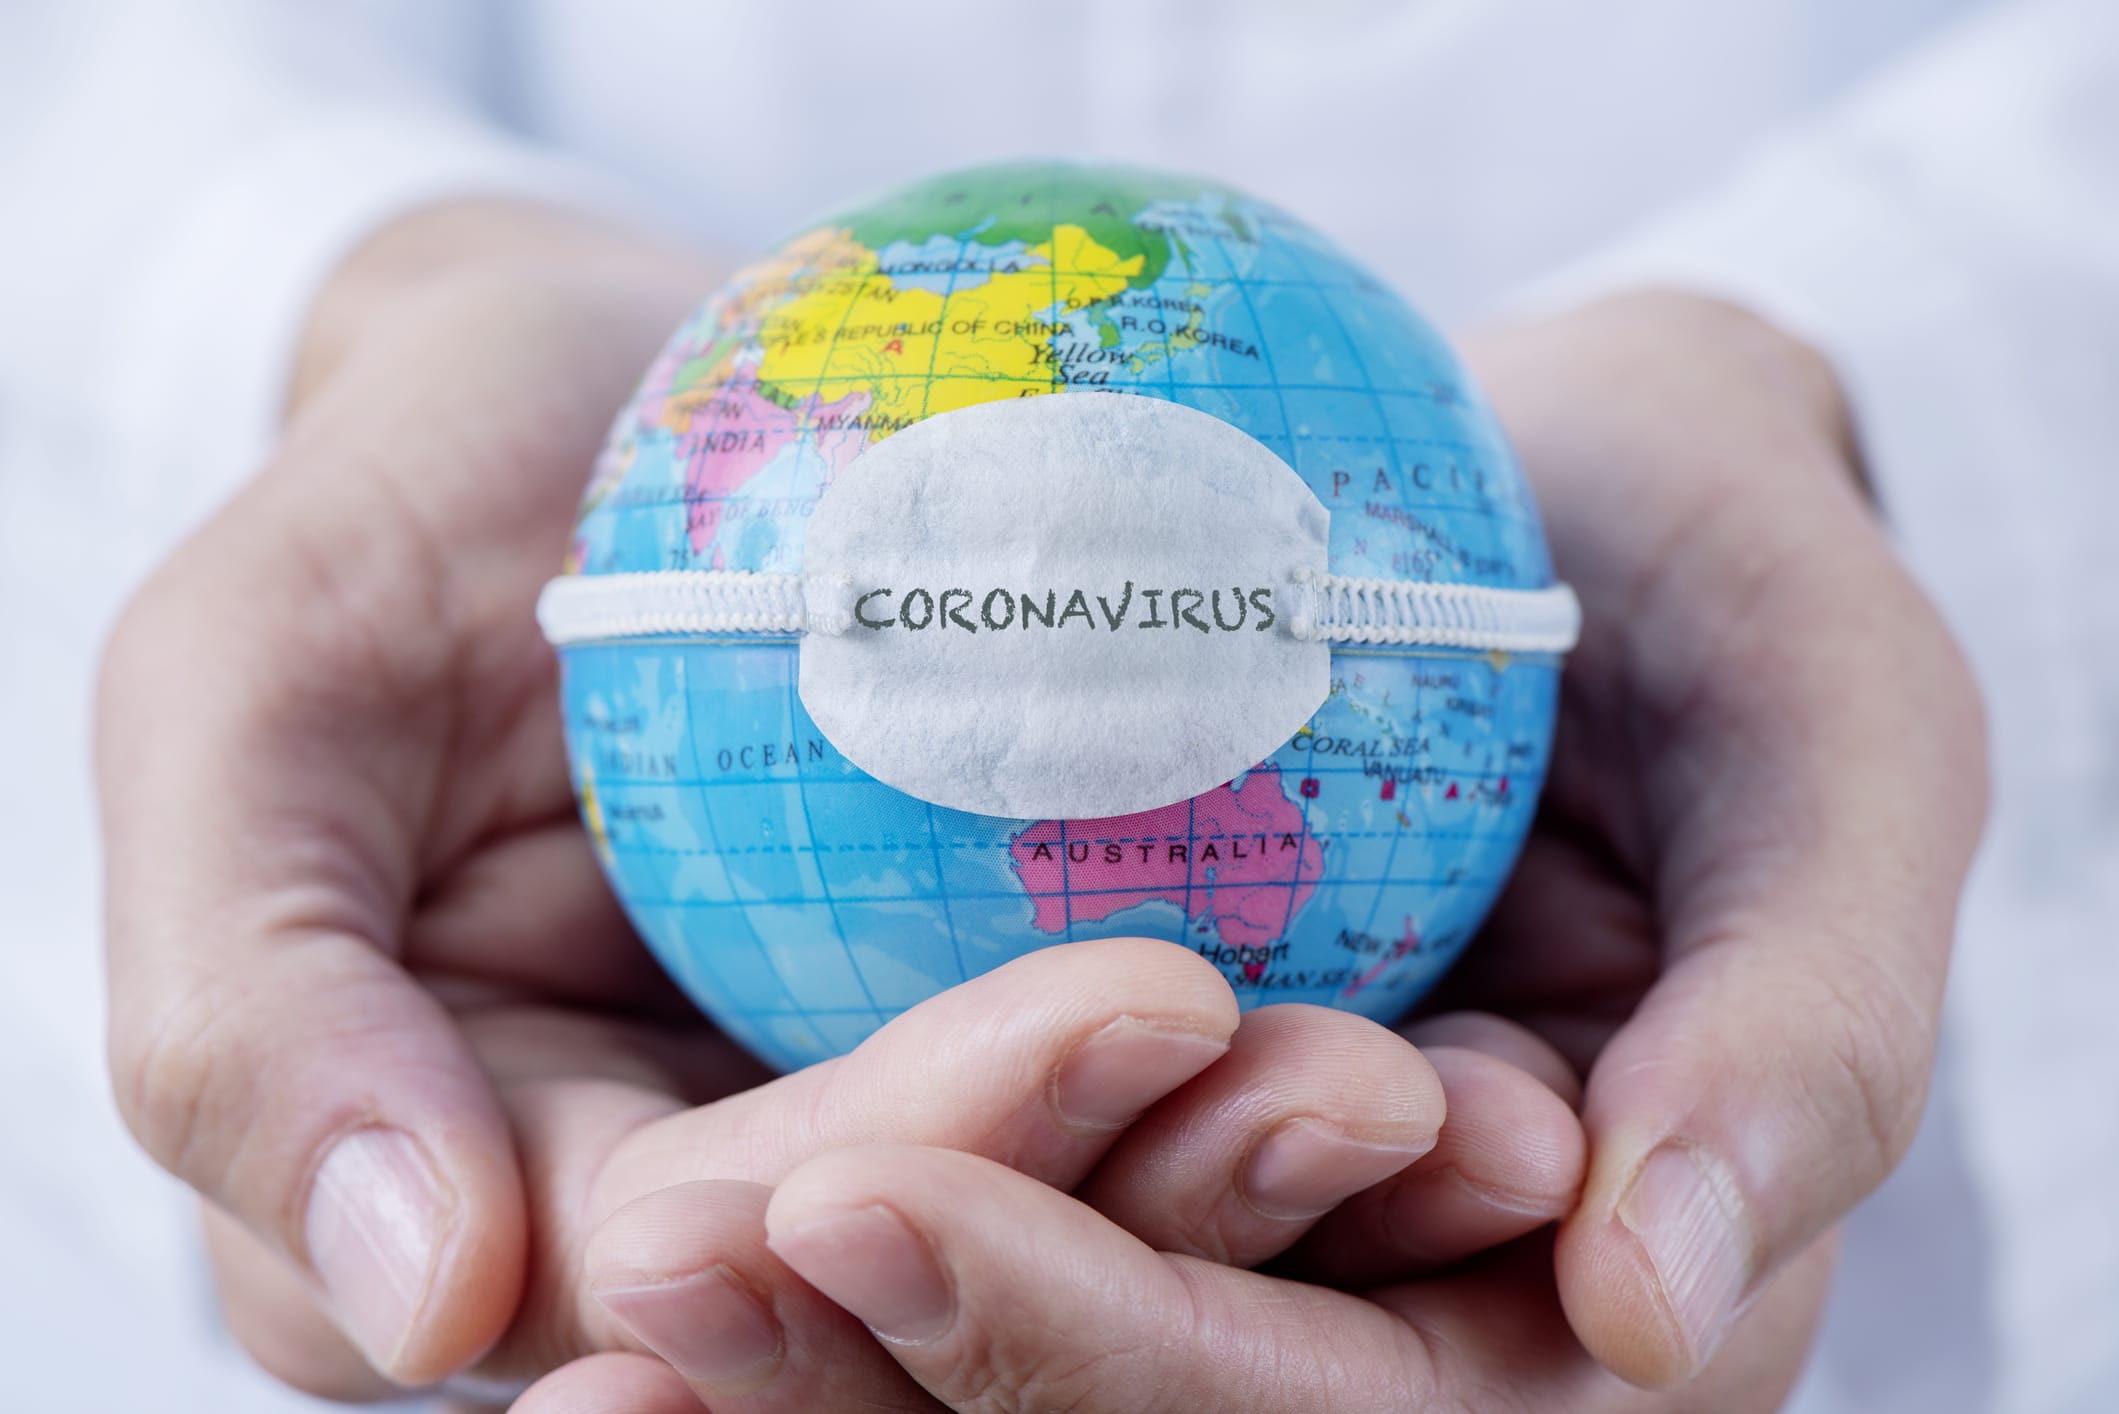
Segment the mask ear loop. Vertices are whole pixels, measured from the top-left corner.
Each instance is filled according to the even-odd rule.
[[[1538,591],[1332,575],[1302,569],[1292,576],[1290,628],[1296,638],[1368,645],[1413,645],[1524,653],[1566,653],[1578,643],[1581,624],[1580,603],[1569,586],[1558,583]]]
[[[840,634],[853,628],[854,585],[842,576],[674,570],[555,578],[543,588],[536,611],[545,638],[556,647],[588,642],[740,633],[791,637],[805,633]],[[1473,651],[1562,654],[1572,650],[1580,637],[1581,611],[1578,599],[1565,583],[1531,590],[1330,575],[1299,569],[1275,594],[1291,635],[1301,640],[1368,645],[1430,646]]]

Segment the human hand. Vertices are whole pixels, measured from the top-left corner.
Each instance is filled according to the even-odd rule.
[[[1496,1018],[1459,1017],[1418,1027],[1423,1051],[1362,1018],[1309,1006],[1279,1005],[1246,1013],[1226,1054],[1118,1133],[1069,1198],[1058,1178],[974,1200],[948,1226],[985,1253],[989,1288],[965,1293],[977,1335],[1032,1361],[1075,1361],[1084,1347],[1044,1325],[1081,1315],[1182,1356],[1157,1374],[1174,1407],[1216,1407],[1228,1379],[1195,1380],[1191,1366],[1218,1353],[1167,1322],[1172,1312],[1111,1254],[1121,1250],[1232,1272],[1282,1255],[1317,1280],[1360,1282],[1377,1269],[1402,1275],[1445,1267],[1544,1227],[1573,1205],[1585,1150],[1569,1098],[1579,1093],[1563,1060],[1540,1041]],[[862,1302],[916,1299],[925,1264],[903,1251],[852,1249],[852,1292],[828,1270],[813,1286],[767,1243],[769,1206],[777,1179],[687,1182],[649,1193],[616,1210],[587,1243],[580,1282],[616,1320],[595,1324],[605,1351],[651,1351],[664,1358],[603,1352],[574,1360],[538,1383],[517,1409],[562,1414],[583,1410],[697,1410],[787,1414],[829,1409],[934,1409],[935,1401],[846,1308],[894,1339],[892,1320]],[[893,1154],[939,1155],[945,1166],[974,1152],[864,1146],[811,1156],[890,1180]],[[995,1388],[967,1401],[985,1408],[1043,1407],[1063,1391],[997,1368]],[[1140,1408],[1141,1387],[1083,1376],[1064,1391],[1087,1408]],[[1309,1333],[1265,1318],[1252,1333],[1264,1361]],[[1078,1245],[1067,1214],[1078,1213],[1115,1243]],[[1213,992],[1226,993],[1190,953],[1132,942],[1177,957]]]
[[[269,1368],[305,1388],[355,1398],[468,1370],[504,1385],[616,1340],[615,1327],[575,1279],[588,1230],[636,1194],[687,1181],[776,1182],[797,1161],[849,1144],[892,1142],[960,1148],[1065,1187],[1084,1177],[1127,1118],[1212,1061],[1237,1024],[1233,1000],[1210,967],[1174,949],[1086,945],[1037,959],[917,1010],[854,1058],[771,1084],[691,1012],[648,959],[616,910],[573,813],[550,661],[528,609],[560,552],[582,477],[610,415],[654,346],[712,278],[689,257],[550,213],[471,205],[420,214],[382,234],[331,283],[310,324],[283,445],[270,467],[144,588],[111,643],[103,687],[100,756],[108,847],[112,1065],[121,1108],[151,1153],[199,1191],[230,1324]],[[1323,1206],[1420,1156],[1441,1122],[1434,1074],[1411,1048],[1358,1019],[1307,1011],[1215,1071],[1218,1120],[1187,1122],[1187,1102],[1153,1110],[1165,1143],[1128,1142],[1135,1182],[1101,1177],[1104,1197],[1233,1245],[1282,1228],[1236,1194],[1240,1161],[1278,1124],[1304,1113],[1343,1125],[1373,1151],[1310,1176]],[[1546,1189],[1569,1195],[1580,1177],[1573,1117],[1535,1098],[1518,1123]],[[1487,1215],[1413,1230],[1441,1247],[1534,1226],[1543,1216]],[[1065,1068],[1089,1035],[1120,1026],[1088,1100]]]
[[[1556,1248],[1559,1291],[1574,1330],[1605,1366],[1644,1385],[1671,1384],[1703,1366],[1744,1304],[1886,1177],[1911,1143],[1925,1100],[1959,895],[1985,816],[1987,783],[1983,712],[1970,671],[1936,612],[1892,555],[1865,495],[1848,411],[1833,373],[1816,353],[1739,309],[1682,294],[1642,293],[1473,340],[1466,351],[1534,480],[1560,566],[1585,603],[1584,639],[1567,667],[1555,761],[1537,828],[1486,935],[1436,1003],[1492,1007],[1540,1031],[1585,1072],[1591,1174]]]
[[[769,1196],[671,1192],[620,1214],[598,1242],[607,1262],[648,1262],[642,1235],[689,1232],[682,1261],[725,1263],[763,1291],[817,1287],[889,1338],[882,1348],[931,1395],[955,1408],[1484,1408],[1640,1411],[1774,1409],[1798,1370],[1829,1271],[1831,1226],[1904,1152],[1924,1097],[1957,894],[1984,808],[1977,694],[1936,616],[1890,558],[1862,501],[1836,386],[1811,354],[1735,310],[1677,296],[1641,296],[1479,340],[1472,354],[1538,485],[1561,567],[1584,599],[1588,629],[1568,675],[1555,771],[1538,828],[1503,905],[1439,1002],[1493,1006],[1548,1036],[1587,1076],[1590,1182],[1550,1253],[1533,1242],[1458,1273],[1407,1283],[1403,1261],[1342,1240],[1374,1211],[1358,1198],[1296,1246],[1280,1271],[1340,1285],[1389,1281],[1362,1294],[1201,1262],[971,1157],[902,1147],[823,1156],[799,1168]],[[681,1382],[649,1361],[602,1368],[642,1413],[693,1407]],[[565,1409],[579,1371],[561,1372],[525,1405]]]
[[[143,586],[109,643],[101,690],[98,752],[106,852],[111,1067],[120,1110],[147,1150],[233,1221],[210,1223],[224,1252],[246,1231],[284,1262],[321,1286],[348,1332],[387,1375],[418,1383],[463,1366],[500,1337],[530,1275],[525,1186],[507,1113],[470,1032],[492,1014],[519,1038],[541,1031],[552,1076],[675,1072],[715,1093],[755,1082],[756,1066],[669,1023],[689,1013],[630,934],[575,822],[561,746],[553,666],[527,608],[561,553],[573,506],[610,416],[666,331],[714,278],[695,258],[549,211],[468,203],[407,217],[369,242],[329,281],[307,323],[280,448],[264,470]]]

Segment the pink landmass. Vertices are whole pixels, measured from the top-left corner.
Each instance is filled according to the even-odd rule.
[[[720,525],[726,499],[742,489],[770,461],[806,434],[822,460],[820,482],[864,448],[868,438],[858,416],[869,400],[867,393],[853,393],[827,405],[809,397],[790,407],[768,398],[753,383],[739,383],[715,391],[710,398],[668,404],[683,420],[677,430],[686,479],[689,539],[694,552],[704,552]]]
[[[1263,765],[1247,774],[1241,786],[1222,785],[1190,801],[1134,815],[1087,821],[1040,821],[1027,826],[1010,843],[1011,862],[1033,902],[1035,926],[1046,932],[1063,934],[1069,921],[1097,921],[1151,900],[1169,902],[1195,919],[1211,918],[1224,944],[1257,947],[1282,937],[1288,920],[1309,898],[1322,871],[1322,843],[1307,833],[1300,807],[1283,791],[1279,769]]]

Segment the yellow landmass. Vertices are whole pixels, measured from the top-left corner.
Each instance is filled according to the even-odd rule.
[[[771,313],[875,269],[877,257],[842,229],[822,228],[796,238],[739,273],[700,316],[698,322],[706,336],[688,367],[680,370],[663,404],[659,422],[673,432],[684,432],[697,414],[708,409],[733,377],[743,353],[755,345]]]
[[[614,852],[606,821],[596,789],[592,767],[584,760],[580,780],[580,802],[583,818],[597,853],[607,867],[614,865]]]
[[[1000,270],[950,295],[894,284],[871,251],[857,265],[825,279],[763,318],[760,337],[764,352],[757,379],[789,396],[834,401],[856,391],[869,393],[873,415],[897,425],[983,401],[1053,391],[1062,384],[1053,355],[1059,317],[1119,294],[1142,266],[1141,254],[1122,260],[1078,226],[1062,225],[1016,270]]]
[[[871,271],[876,267],[876,255],[842,229],[825,227],[801,235],[744,269],[731,281],[716,320],[717,333],[740,335],[752,333],[763,318],[792,298],[811,292],[819,280]]]

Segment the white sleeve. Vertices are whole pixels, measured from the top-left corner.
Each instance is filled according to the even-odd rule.
[[[272,438],[290,357],[312,291],[356,241],[395,213],[447,195],[486,191],[587,194],[593,183],[508,135],[479,112],[476,93],[495,76],[490,22],[502,12],[479,3],[222,0],[173,7],[155,0],[15,0],[0,21],[0,183],[8,208],[0,278],[0,397],[22,418],[10,435],[63,446],[77,473],[136,510],[146,501],[185,521],[252,467]]]
[[[2119,7],[2110,0],[2033,0],[1985,7],[1883,72],[1849,103],[1774,146],[1728,182],[1536,293],[1532,302],[1635,284],[1687,287],[1750,306],[1832,358],[1854,404],[1865,455],[1904,551],[1954,612],[1982,618],[2002,603],[2087,626],[2085,595],[2119,604],[2119,560],[2107,543],[2119,520],[2119,479],[2109,461],[2119,442]]]

